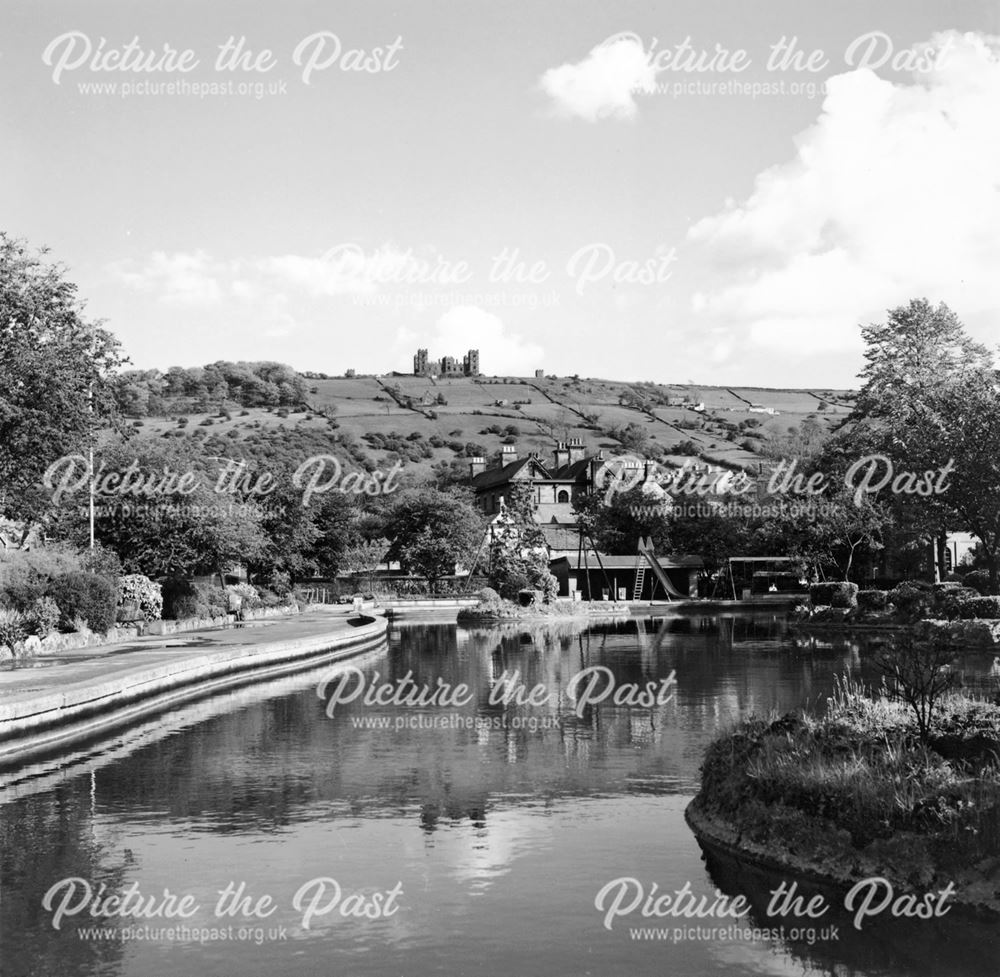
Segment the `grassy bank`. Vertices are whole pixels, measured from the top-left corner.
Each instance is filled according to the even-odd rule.
[[[880,875],[903,887],[956,883],[958,901],[1000,909],[1000,707],[953,693],[942,701],[927,736],[921,737],[913,714],[905,705],[842,681],[823,715],[793,714],[772,721],[750,718],[709,746],[702,770],[702,789],[692,806],[693,823],[714,826],[715,834],[755,857],[841,881]]]

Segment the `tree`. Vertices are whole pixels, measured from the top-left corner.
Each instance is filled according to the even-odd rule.
[[[489,584],[505,598],[515,599],[521,589],[541,589],[550,600],[557,586],[548,569],[548,552],[543,533],[534,518],[534,486],[529,482],[513,483],[504,501],[503,509],[491,526],[491,539],[489,551]]]
[[[389,547],[389,541],[383,538],[378,538],[359,542],[346,548],[343,553],[341,564],[344,571],[355,576],[365,575],[368,590],[372,591],[374,584],[374,575],[380,565],[384,560]]]
[[[641,485],[623,492],[614,493],[608,503],[602,493],[596,492],[584,496],[574,503],[574,508],[584,529],[594,540],[600,551],[615,555],[633,554],[637,552],[639,539],[650,538],[658,552],[669,552],[672,546],[671,531],[671,515],[673,504],[669,497],[657,497],[646,493]]]
[[[942,697],[954,686],[957,676],[951,665],[953,656],[946,646],[933,640],[902,636],[895,645],[876,659],[876,665],[882,673],[889,696],[908,705],[914,714],[921,740],[926,742],[929,738],[934,712]]]
[[[849,419],[856,425],[850,436],[886,455],[898,470],[923,471],[936,469],[946,462],[956,435],[963,437],[957,421],[968,425],[971,416],[956,408],[955,392],[976,390],[988,395],[996,382],[990,350],[970,338],[956,315],[944,303],[934,308],[923,298],[890,311],[887,322],[863,328],[867,364],[861,375],[865,382]],[[936,568],[942,567],[947,529],[953,528],[958,510],[948,506],[939,493],[898,497],[895,503],[898,523],[909,528],[916,537],[937,542]],[[972,495],[966,495],[964,508],[968,511]]]
[[[989,572],[990,592],[997,593],[1000,588],[1000,449],[1000,391],[994,378],[980,377],[961,384],[953,382],[939,387],[933,398],[933,407],[923,419],[920,438],[939,465],[946,459],[955,469],[948,475],[944,491],[935,500],[953,513],[953,521],[979,539],[979,553]]]
[[[484,526],[482,518],[473,505],[468,494],[458,491],[442,491],[432,488],[415,488],[399,493],[388,512],[384,526],[384,534],[391,542],[388,558],[399,560],[405,569],[426,576],[432,592],[441,578],[454,572],[457,564],[470,566],[483,539]]]
[[[32,524],[47,519],[52,511],[51,497],[41,479],[47,468],[63,456],[84,453],[93,442],[98,429],[116,416],[112,384],[113,373],[124,363],[117,340],[98,323],[87,320],[75,285],[66,280],[63,267],[47,262],[46,251],[32,251],[26,243],[0,233],[0,475],[0,514],[26,523],[26,535]]]
[[[864,382],[851,416],[853,420],[881,419],[905,444],[915,416],[924,412],[940,383],[965,381],[993,373],[992,356],[987,348],[971,339],[956,315],[943,303],[934,308],[926,299],[914,299],[907,305],[889,311],[886,323],[862,327],[862,335],[867,347],[864,356],[867,364],[860,375]]]
[[[98,490],[95,529],[97,540],[117,553],[126,571],[151,576],[220,572],[233,563],[252,563],[263,554],[266,543],[259,508],[243,495],[217,493],[218,460],[204,456],[198,444],[190,439],[163,441],[139,438],[129,442],[113,442],[97,454]],[[102,473],[118,475],[132,469],[136,472],[135,479],[151,489],[167,475],[193,474],[191,492],[165,485],[162,490],[123,493],[115,488],[102,495]],[[83,520],[72,516],[81,509],[79,493],[69,496],[61,525],[67,536],[75,531],[77,540],[82,542]]]
[[[704,503],[694,507],[694,511],[678,510],[671,520],[671,536],[675,551],[681,553],[697,554],[703,558],[702,577],[707,580],[716,579],[716,585],[724,579],[721,574],[731,556],[746,554],[750,551],[750,528],[746,519],[719,511],[707,511]]]
[[[883,535],[893,521],[892,508],[885,502],[865,497],[856,502],[849,491],[841,484],[802,503],[790,503],[784,499],[768,501],[770,515],[753,527],[753,548],[763,555],[776,553],[798,559],[803,569],[818,565],[836,566],[844,581],[849,580],[859,555],[870,555],[884,546]],[[812,504],[816,509],[803,515],[802,507]]]

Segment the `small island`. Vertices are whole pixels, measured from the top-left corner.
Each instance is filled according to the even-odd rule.
[[[899,892],[954,886],[953,904],[966,910],[994,917],[1000,913],[1000,705],[952,691],[941,643],[907,637],[885,656],[885,688],[876,693],[849,679],[840,679],[823,715],[800,712],[774,719],[748,718],[712,743],[703,762],[701,788],[685,815],[703,847],[736,856],[741,860],[843,887],[871,877],[883,877]]]

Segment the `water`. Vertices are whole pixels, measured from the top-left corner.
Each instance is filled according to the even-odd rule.
[[[758,907],[781,879],[703,856],[683,818],[706,744],[722,729],[749,713],[779,713],[807,704],[821,708],[837,673],[865,673],[867,648],[852,642],[791,642],[776,615],[635,621],[580,630],[462,629],[414,625],[397,627],[387,648],[356,661],[368,688],[412,674],[418,686],[467,684],[474,698],[468,705],[415,708],[338,703],[330,714],[316,686],[337,687],[328,667],[198,702],[57,759],[0,775],[0,972],[4,975],[361,975],[621,975],[994,974],[998,926],[947,919],[918,927],[879,922],[856,934],[841,917],[836,940],[817,925],[813,933],[674,933],[675,928],[721,921],[616,919],[608,930],[594,900],[603,886],[623,877],[666,893],[688,886],[695,895],[747,893],[759,909],[743,927],[770,925]],[[163,908],[164,892],[189,898],[190,919],[104,919],[67,912],[56,930],[53,909],[66,894],[68,911],[85,901],[84,879],[94,894],[122,894],[131,885]],[[565,692],[574,675],[595,665],[610,669],[616,686],[658,684],[674,674],[671,701],[645,709],[602,703],[577,713]],[[517,670],[526,689],[539,685],[553,697],[546,705],[490,704],[490,683]],[[394,913],[374,920],[328,911],[334,887],[341,886],[340,906],[372,909],[376,892]],[[245,902],[233,917],[216,914],[219,895],[228,885]],[[49,889],[69,877],[80,881],[59,891],[48,911],[42,901]],[[985,675],[993,657],[968,664]],[[667,933],[629,931],[659,924]],[[317,912],[303,925],[313,896]]]

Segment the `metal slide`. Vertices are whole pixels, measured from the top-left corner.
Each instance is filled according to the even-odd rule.
[[[638,546],[639,555],[644,557],[669,598],[686,600],[690,599],[689,595],[683,594],[673,585],[655,557],[654,547],[648,537],[644,539],[640,538]]]

